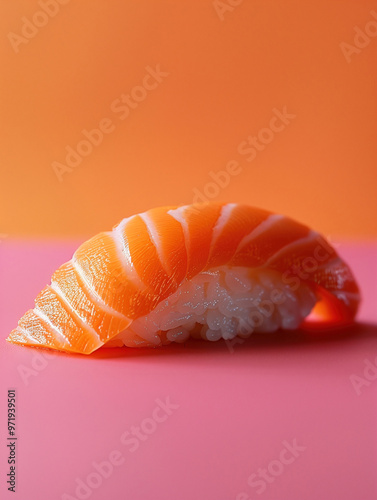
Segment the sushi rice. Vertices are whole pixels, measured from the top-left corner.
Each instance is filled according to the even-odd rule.
[[[315,294],[305,283],[301,283],[298,289],[293,292],[287,284],[282,283],[281,274],[270,269],[221,266],[198,274],[190,280],[183,280],[176,292],[158,304],[156,308],[148,314],[137,319],[125,330],[107,343],[106,347],[111,347],[127,345],[130,330],[144,340],[139,345],[160,345],[165,343],[186,341],[190,336],[210,341],[216,341],[220,339],[229,340],[237,336],[247,338],[254,332],[273,332],[279,329],[296,329],[309,314],[317,301]]]

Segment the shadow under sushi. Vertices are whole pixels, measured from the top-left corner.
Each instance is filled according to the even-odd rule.
[[[199,355],[203,354],[213,356],[236,353],[240,354],[252,350],[280,350],[291,349],[295,347],[321,348],[326,349],[334,344],[347,345],[373,340],[377,341],[377,325],[368,323],[355,323],[345,327],[334,327],[317,330],[298,329],[291,331],[278,331],[273,333],[253,334],[247,339],[234,339],[230,341],[219,341],[213,342],[191,339],[182,344],[173,343],[169,345],[152,348],[101,348],[85,358],[95,359],[151,357],[188,355],[192,354]]]

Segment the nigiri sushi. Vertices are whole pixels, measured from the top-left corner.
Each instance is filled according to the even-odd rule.
[[[89,354],[103,346],[153,347],[186,340],[190,337],[211,341],[249,336],[254,332],[271,332],[281,329],[296,329],[303,323],[316,320],[318,325],[330,322],[339,324],[351,322],[357,311],[360,299],[359,290],[350,269],[324,237],[290,218],[247,205],[214,203],[155,208],[143,213],[125,218],[110,231],[98,234],[81,245],[70,260],[57,269],[48,285],[37,295],[34,308],[27,311],[7,339],[12,343],[78,353]]]

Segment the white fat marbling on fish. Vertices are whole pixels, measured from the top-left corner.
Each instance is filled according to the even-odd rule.
[[[148,233],[152,242],[155,247],[161,264],[163,268],[168,275],[171,274],[171,269],[169,269],[168,262],[164,255],[160,236],[157,231],[155,225],[153,221],[146,211],[140,214],[140,216],[147,228]]]
[[[63,344],[67,344],[70,346],[72,345],[68,338],[67,337],[57,326],[53,324],[48,316],[42,311],[38,308],[37,307],[33,309],[34,314],[39,317],[42,321],[46,323],[57,337],[63,339]]]
[[[287,244],[281,248],[275,253],[266,261],[264,265],[266,266],[270,263],[280,258],[280,256],[286,252],[288,250],[292,253],[296,247],[298,247],[304,243],[311,242],[309,241],[313,241],[320,235],[316,232],[311,230],[307,235],[294,241]]]
[[[263,233],[269,230],[278,222],[284,218],[284,216],[277,214],[271,214],[267,219],[262,222],[241,240],[236,250],[235,254],[237,254],[241,249],[252,241],[258,236]]]
[[[50,287],[60,298],[64,303],[68,307],[72,317],[76,319],[83,329],[88,331],[95,338],[102,344],[103,342],[100,337],[96,330],[89,325],[79,314],[72,306],[72,305],[67,298],[56,282],[52,282]]]
[[[212,238],[210,248],[212,249],[215,243],[221,234],[224,228],[230,217],[233,210],[237,205],[233,203],[230,203],[225,205],[221,208],[221,212],[219,217],[213,229]]]
[[[125,233],[124,233],[126,225],[134,218],[130,217],[122,220],[112,231],[108,233],[114,240],[116,245],[118,257],[122,265],[124,271],[128,278],[135,286],[141,290],[146,290],[146,284],[142,280],[137,272],[133,263],[132,258],[130,254],[129,247]]]
[[[173,210],[169,210],[167,213],[172,217],[178,222],[181,224],[183,232],[186,250],[188,257],[190,254],[189,250],[190,248],[190,233],[187,221],[184,215],[185,211],[186,210],[188,206],[183,206],[177,208]]]
[[[86,293],[92,302],[102,310],[107,313],[117,318],[124,320],[130,321],[130,319],[104,302],[104,301],[93,288],[87,280],[86,276],[81,267],[74,256],[71,260],[72,265],[75,270],[80,277],[84,285]]]

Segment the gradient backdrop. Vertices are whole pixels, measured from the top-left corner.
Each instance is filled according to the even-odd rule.
[[[199,192],[209,199],[245,202],[289,215],[334,238],[375,238],[377,234],[376,162],[377,100],[377,3],[373,1],[225,1],[77,1],[45,2],[46,15],[40,12],[44,1],[1,2],[0,24],[1,88],[1,134],[0,232],[11,237],[85,237],[110,228],[123,217],[158,205],[191,203]],[[91,135],[96,146],[88,146],[82,131],[98,129],[100,122],[107,133]],[[271,131],[270,122],[277,110],[289,114],[288,123],[273,121],[279,131]],[[66,163],[67,147],[80,150],[83,158],[71,156]],[[244,145],[249,137],[257,136],[257,146]],[[232,175],[220,174],[231,161]],[[146,78],[148,69],[160,72],[159,76]],[[53,169],[54,161],[60,163],[58,175]]]
[[[377,496],[377,369],[376,148],[377,116],[377,1],[214,0],[9,0],[0,2],[0,408],[0,498],[6,500],[154,499],[175,500],[375,500]],[[90,356],[48,352],[6,343],[5,339],[57,267],[70,258],[80,242],[129,215],[158,205],[183,204],[206,200],[245,202],[294,217],[326,235],[352,268],[364,296],[356,323],[348,329],[329,331],[324,335],[299,331],[252,337],[242,345],[196,342],[155,349],[102,349]],[[7,392],[16,389],[16,493],[7,490],[8,459]],[[174,407],[165,421],[151,419],[162,402],[171,401]],[[131,450],[128,441],[136,426],[144,432]],[[300,448],[283,463],[278,460],[296,442]],[[268,483],[257,476],[263,468],[269,471]],[[109,461],[115,452],[119,459],[113,467]]]

